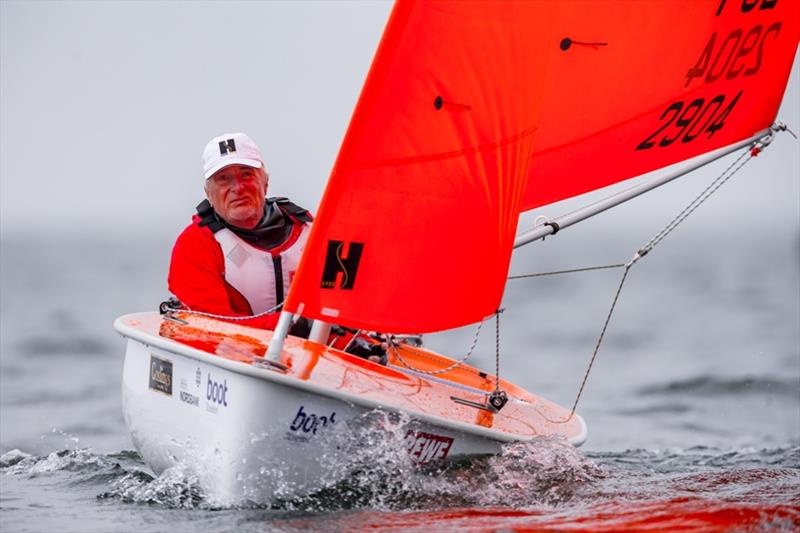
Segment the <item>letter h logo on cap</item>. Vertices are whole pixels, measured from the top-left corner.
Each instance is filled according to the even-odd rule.
[[[223,156],[227,154],[232,152],[236,152],[236,147],[235,142],[233,138],[222,141],[220,141],[219,144],[220,155]]]

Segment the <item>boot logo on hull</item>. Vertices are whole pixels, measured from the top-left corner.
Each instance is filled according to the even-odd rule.
[[[286,434],[287,440],[306,442],[321,429],[336,423],[336,412],[332,411],[329,415],[319,415],[305,410],[304,406],[301,405],[289,427],[289,431]]]
[[[206,410],[213,413],[217,413],[220,407],[224,408],[228,406],[228,395],[229,389],[226,378],[219,382],[214,380],[210,372],[207,374],[206,395]]]

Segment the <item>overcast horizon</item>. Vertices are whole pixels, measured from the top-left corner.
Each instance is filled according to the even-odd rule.
[[[156,232],[172,239],[187,222],[203,194],[199,155],[208,139],[223,132],[246,131],[261,146],[271,178],[269,194],[287,196],[313,211],[318,203],[392,4],[385,2],[243,2],[221,3],[149,2],[1,2],[0,11],[1,30],[0,117],[0,232],[4,237],[19,233],[77,233],[125,235]],[[748,210],[769,211],[765,224],[797,226],[800,222],[800,144],[784,133],[754,165],[760,182],[769,178],[769,187],[754,185],[731,187],[724,201],[711,208],[736,213]],[[791,81],[778,117],[800,133],[799,61],[795,55]],[[669,213],[699,190],[696,186],[670,186],[658,202],[641,202],[638,212],[648,212],[665,203]],[[703,175],[713,180],[716,169]]]

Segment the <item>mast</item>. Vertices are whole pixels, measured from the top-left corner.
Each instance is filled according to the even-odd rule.
[[[280,315],[278,323],[274,331],[273,337],[265,356],[269,361],[279,362],[285,339],[288,334],[294,315],[283,310]]]
[[[678,170],[620,192],[594,203],[574,212],[535,226],[517,235],[514,242],[514,248],[518,248],[584,220],[639,196],[647,192],[700,168],[750,144],[758,142],[769,145],[773,132],[781,127],[775,125],[768,129],[763,130],[751,137],[717,151],[704,154]]]

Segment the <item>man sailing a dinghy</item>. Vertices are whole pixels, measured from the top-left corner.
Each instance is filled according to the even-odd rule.
[[[189,309],[229,317],[256,317],[237,322],[253,327],[273,329],[277,323],[280,308],[303,251],[313,217],[309,212],[284,198],[266,198],[269,180],[260,150],[253,140],[243,132],[220,135],[208,142],[203,153],[203,165],[206,199],[200,203],[190,225],[180,234],[173,249],[168,278],[169,290]],[[308,336],[307,321],[299,321],[293,328],[292,334]]]
[[[261,152],[253,140],[243,132],[220,135],[208,142],[203,153],[203,165],[206,199],[200,203],[190,225],[179,235],[173,248],[168,278],[169,289],[180,301],[182,307],[224,317],[244,317],[236,323],[254,327],[273,330],[277,323],[280,309],[302,255],[313,218],[308,211],[284,198],[266,198],[269,180]],[[334,346],[376,362],[385,362],[385,347],[366,336],[338,331]],[[309,337],[310,323],[301,317],[289,332],[295,336]]]

